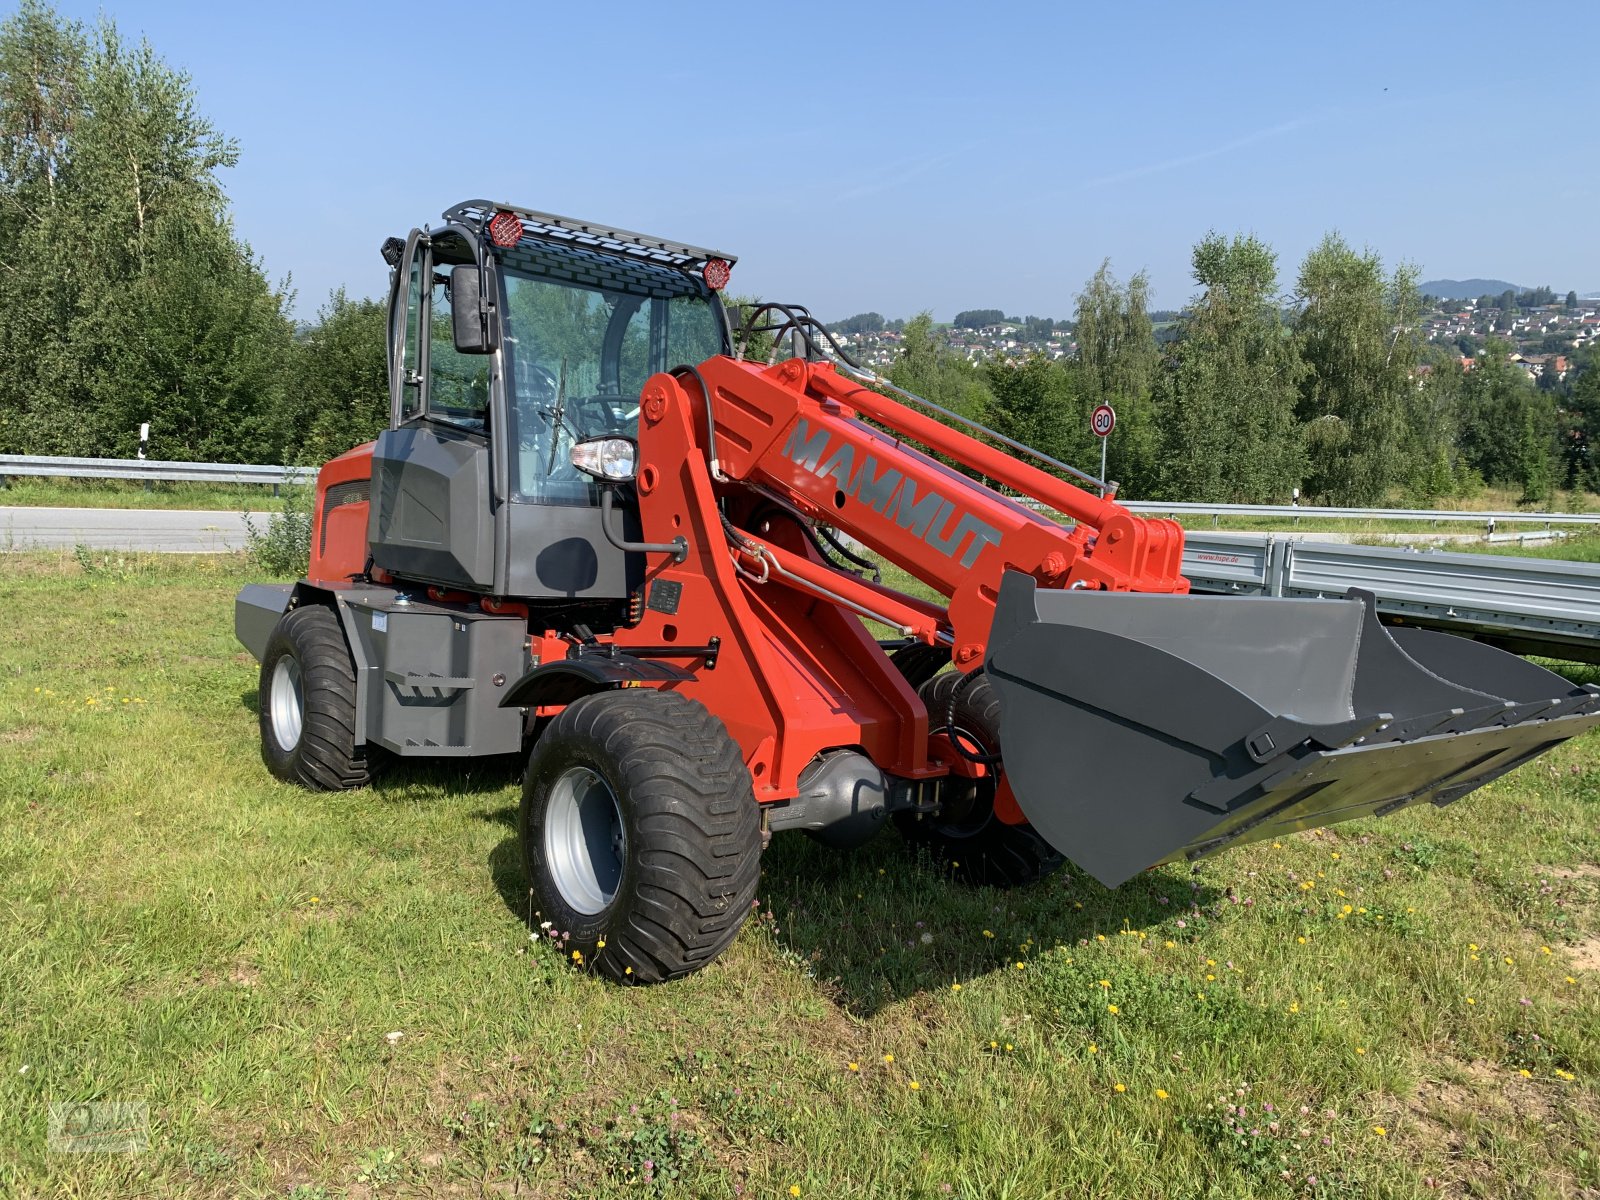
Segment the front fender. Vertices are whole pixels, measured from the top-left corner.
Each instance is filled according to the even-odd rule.
[[[693,679],[692,673],[665,663],[635,658],[626,654],[604,655],[592,653],[545,663],[531,669],[507,690],[500,703],[500,707],[537,707],[565,705],[595,692],[626,687],[660,687]]]

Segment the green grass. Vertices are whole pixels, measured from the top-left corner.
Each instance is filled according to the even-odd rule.
[[[1523,557],[1551,559],[1580,562],[1600,562],[1600,531],[1584,531],[1545,545],[1525,546],[1512,543],[1500,543],[1489,545],[1478,543],[1463,543],[1459,548],[1476,552]]]
[[[783,834],[766,854],[759,909],[729,952],[703,974],[657,989],[620,989],[578,972],[528,929],[511,818],[518,796],[515,763],[402,769],[368,793],[311,795],[272,781],[257,757],[255,665],[231,637],[231,596],[249,575],[237,560],[9,554],[0,561],[6,644],[0,676],[0,1195],[20,1197],[454,1195],[760,1197],[976,1197],[1570,1196],[1600,1187],[1600,742],[1571,744],[1457,805],[1236,850],[1198,868],[1162,868],[1113,893],[1071,872],[1015,894],[957,888],[904,855],[892,832],[847,855]],[[125,1099],[149,1104],[151,1148],[134,1155],[51,1153],[45,1144],[49,1102]],[[1243,1104],[1245,1133],[1235,1133],[1225,1107]]]
[[[271,486],[252,484],[225,484],[153,481],[147,490],[143,483],[123,480],[84,480],[29,477],[10,477],[0,489],[0,506],[151,509],[182,509],[236,511],[264,511],[277,506]]]

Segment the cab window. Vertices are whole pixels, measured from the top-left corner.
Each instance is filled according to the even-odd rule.
[[[721,327],[709,295],[684,273],[655,268],[656,276],[616,280],[619,286],[544,278],[519,269],[520,262],[503,260],[508,417],[516,448],[512,458],[513,500],[575,505],[595,504],[598,490],[590,479],[570,465],[571,448],[577,441],[607,434],[637,437],[640,392],[650,375],[681,364],[697,365],[723,350]]]
[[[449,265],[441,265],[434,269],[429,306],[429,385],[427,403],[427,416],[481,432],[487,428],[490,356],[482,354],[461,354],[454,347]]]

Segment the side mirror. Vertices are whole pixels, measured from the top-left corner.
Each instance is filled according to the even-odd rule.
[[[489,354],[495,349],[492,327],[492,312],[483,293],[483,273],[475,264],[464,264],[451,267],[449,288],[450,293],[454,348],[462,354]]]

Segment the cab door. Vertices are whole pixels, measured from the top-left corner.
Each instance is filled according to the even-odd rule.
[[[488,354],[463,354],[454,349],[448,267],[474,257],[473,240],[448,229],[431,235],[413,229],[393,279],[389,320],[390,429],[379,436],[374,451],[369,540],[374,563],[398,577],[480,591],[493,588],[494,522],[491,507],[492,463],[490,405],[495,358]]]

